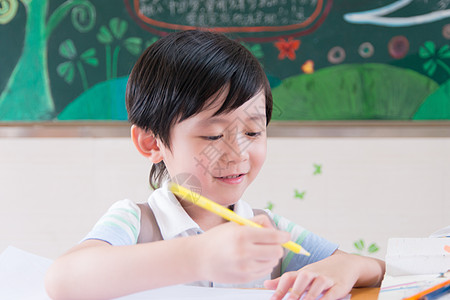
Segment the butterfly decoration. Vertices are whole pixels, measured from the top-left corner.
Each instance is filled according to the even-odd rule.
[[[322,165],[318,164],[313,164],[315,169],[314,173],[312,174],[315,175],[322,174]]]
[[[287,39],[289,40],[281,39],[273,44],[275,45],[275,46],[279,51],[278,59],[281,60],[286,58],[286,57],[290,59],[290,60],[294,60],[296,58],[296,54],[295,51],[299,49],[300,44],[300,40],[295,40],[291,38]]]
[[[306,191],[299,192],[296,188],[294,191],[295,195],[293,196],[296,198],[302,199],[303,201]]]

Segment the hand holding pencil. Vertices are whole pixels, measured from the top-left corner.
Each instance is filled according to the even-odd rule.
[[[184,187],[172,182],[169,186],[169,188],[174,194],[199,206],[222,217],[227,220],[232,221],[241,225],[246,225],[248,226],[261,228],[261,225],[240,216],[229,209],[222,206]],[[291,241],[288,242],[281,245],[291,251],[295,253],[310,256],[310,253],[299,245]]]

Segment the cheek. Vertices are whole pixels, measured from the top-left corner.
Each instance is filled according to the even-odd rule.
[[[266,145],[266,141],[263,141],[259,143],[255,143],[254,148],[252,152],[252,160],[253,166],[258,168],[258,170],[261,168],[265,161],[266,157],[267,149]]]
[[[212,167],[215,163],[216,158],[221,156],[213,150],[216,150],[207,144],[206,145],[202,144],[201,146],[198,146],[185,153],[185,160],[183,163],[188,169],[195,173],[196,176],[201,177],[205,177],[207,173],[210,173]]]
[[[184,145],[178,143],[172,145],[172,151],[167,149],[164,153],[165,160],[164,161],[167,168],[171,177],[186,173],[191,174],[195,171],[198,174],[197,168],[200,167],[201,158],[198,153],[191,147]]]

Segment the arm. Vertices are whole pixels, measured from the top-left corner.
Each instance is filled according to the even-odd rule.
[[[45,283],[48,294],[53,299],[108,299],[147,289],[196,280],[200,278],[192,264],[196,264],[194,252],[195,244],[195,238],[181,238],[175,240],[125,246],[112,246],[105,242],[98,240],[88,240],[75,247],[55,261],[46,274]],[[185,249],[186,255],[180,255],[180,249]]]
[[[251,281],[268,274],[277,263],[283,252],[281,244],[289,240],[289,234],[270,228],[253,228],[230,223],[226,223],[197,236],[178,238],[171,240],[125,246],[112,246],[105,242],[97,240],[86,240],[56,260],[49,270],[46,276],[46,288],[50,296],[55,299],[94,299],[111,298],[149,289],[201,280],[208,280],[226,283]],[[265,227],[271,226],[269,220],[262,216],[254,219]]]
[[[305,292],[307,292],[303,300],[316,299],[322,292],[324,295],[323,300],[337,299],[343,297],[349,293],[353,287],[360,287],[379,286],[383,277],[385,270],[385,265],[383,261],[373,258],[350,254],[337,250],[331,256],[320,261],[308,265],[297,271],[288,272],[276,279],[268,281],[265,284],[268,289],[276,289],[273,299],[282,299],[291,287],[291,299],[296,299]]]

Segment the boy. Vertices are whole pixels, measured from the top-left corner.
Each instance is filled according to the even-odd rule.
[[[337,249],[337,245],[327,241],[282,218],[260,210],[253,210],[240,198],[262,168],[266,153],[266,127],[270,120],[272,111],[272,98],[268,81],[258,61],[240,44],[216,33],[197,31],[183,31],[161,38],[144,52],[133,69],[128,82],[126,98],[133,142],[139,152],[153,163],[150,175],[150,184],[155,189],[147,203],[136,204],[128,200],[119,201],[105,214],[81,243],[55,261],[46,278],[47,291],[53,298],[112,298],[143,290],[176,284],[192,284],[206,286],[264,287],[276,290],[272,299],[281,299],[291,287],[290,299],[297,299],[306,291],[305,299],[313,299],[325,292],[324,299],[335,299],[346,295],[353,286],[372,286],[380,284],[384,270],[384,262],[375,259],[347,254]],[[194,184],[203,195],[262,225],[265,228],[252,228],[227,222],[220,217],[201,208],[177,198],[167,189],[168,178],[183,178],[185,184]],[[291,240],[302,240],[301,245],[313,254],[309,257],[294,255],[282,249],[281,244]]]

